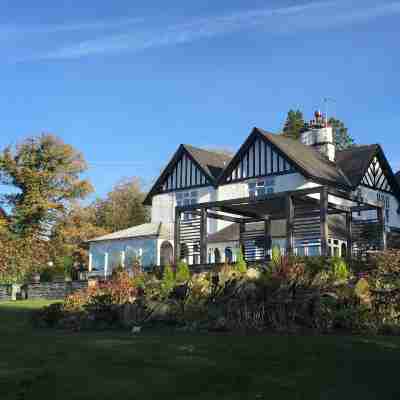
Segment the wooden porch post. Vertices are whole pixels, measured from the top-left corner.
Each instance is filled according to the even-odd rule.
[[[327,187],[324,186],[321,190],[320,195],[320,210],[321,238],[321,256],[328,256],[328,222],[327,216],[328,206],[328,192]]]
[[[206,207],[201,209],[200,234],[200,264],[204,265],[207,264],[207,211]]]
[[[243,235],[245,231],[245,222],[242,220],[239,224],[239,250],[243,253],[243,257],[245,260],[245,252],[243,239]]]
[[[346,223],[347,243],[347,258],[351,258],[352,256],[353,241],[352,240],[352,211],[346,213]]]
[[[176,266],[180,260],[180,254],[181,250],[180,241],[180,225],[181,213],[176,207],[175,211],[174,232],[174,248],[175,246],[174,259]]]
[[[269,259],[268,255],[268,251],[271,247],[271,221],[270,219],[266,219],[265,221],[264,219],[264,232],[265,236],[264,241],[264,261],[265,263],[270,260]]]
[[[385,221],[384,206],[377,208],[377,212],[379,227],[381,247],[381,250],[385,251],[387,248],[387,242],[385,225]]]
[[[286,246],[287,250],[287,254],[289,255],[293,254],[293,249],[294,245],[293,240],[293,234],[294,214],[294,210],[293,197],[289,195],[286,198],[286,210],[287,232],[287,236],[286,240],[287,240]]]

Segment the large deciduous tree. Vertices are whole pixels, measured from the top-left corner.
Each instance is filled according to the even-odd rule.
[[[28,138],[14,148],[10,146],[0,153],[0,183],[11,187],[12,192],[2,197],[2,202],[10,211],[10,231],[22,236],[33,235],[49,235],[53,224],[58,216],[67,209],[69,203],[74,200],[83,198],[93,189],[88,181],[79,177],[86,169],[86,164],[82,154],[56,136],[48,134]]]
[[[143,205],[143,201],[146,195],[142,189],[141,180],[136,177],[132,177],[123,180],[116,184],[112,190],[107,195],[105,199],[97,200],[94,204],[96,220],[95,224],[99,227],[103,228],[108,231],[116,231],[124,229],[144,223],[149,220],[149,213],[147,208]]]

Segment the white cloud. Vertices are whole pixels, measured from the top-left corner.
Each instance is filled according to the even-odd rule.
[[[343,0],[337,1],[313,2],[295,6],[276,8],[265,8],[253,10],[248,10],[224,15],[193,19],[185,23],[162,26],[158,24],[156,28],[129,30],[122,33],[113,33],[92,39],[84,40],[45,53],[33,58],[40,59],[73,59],[93,55],[119,53],[127,50],[134,52],[156,47],[176,45],[250,29],[261,29],[265,32],[271,32],[288,33],[303,30],[324,29],[347,24],[361,23],[380,17],[388,16],[400,13],[400,1],[379,5],[366,1],[349,2]],[[129,26],[134,20],[122,20],[113,22],[97,22],[80,25],[70,25],[42,28],[61,31],[106,28]]]

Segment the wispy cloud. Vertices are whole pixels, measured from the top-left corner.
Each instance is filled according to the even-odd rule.
[[[68,32],[79,32],[112,30],[115,29],[131,27],[145,21],[145,19],[141,17],[134,17],[130,18],[124,18],[113,20],[106,20],[90,21],[73,23],[51,24],[35,26],[24,25],[23,29],[18,25],[2,25],[0,29],[0,33],[4,34],[13,35],[42,34],[46,34]]]
[[[93,55],[119,53],[123,51],[130,51],[135,52],[156,47],[176,45],[224,35],[235,32],[252,29],[261,29],[266,32],[290,33],[300,30],[323,29],[345,25],[366,22],[379,17],[394,15],[400,13],[400,1],[377,5],[367,1],[350,2],[342,0],[314,2],[300,5],[277,8],[264,8],[252,10],[244,10],[239,12],[217,16],[193,19],[188,22],[162,26],[158,24],[153,28],[147,28],[148,24],[136,28],[103,34],[99,37],[78,41],[72,44],[64,46],[34,57],[38,59],[52,59],[56,60],[73,59]],[[87,30],[109,27],[126,28],[138,19],[109,22],[104,21],[91,23],[42,28],[57,31]]]

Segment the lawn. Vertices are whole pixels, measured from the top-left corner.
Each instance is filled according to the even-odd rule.
[[[400,338],[366,337],[309,336],[178,335],[145,333],[133,337],[128,332],[74,333],[32,328],[29,322],[29,315],[32,310],[45,302],[0,303],[0,399],[54,400],[93,399],[224,399],[308,399],[391,399],[400,398],[400,387],[398,381],[400,358]]]

